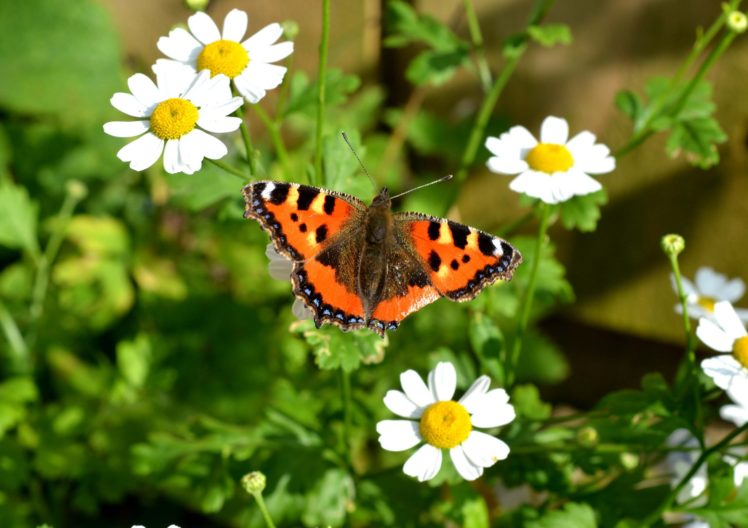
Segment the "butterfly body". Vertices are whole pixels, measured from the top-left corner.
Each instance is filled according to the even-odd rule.
[[[523,261],[519,252],[502,239],[458,223],[418,213],[392,213],[390,195],[384,187],[368,206],[353,196],[299,184],[261,181],[246,186],[243,191],[246,204],[245,217],[256,219],[270,235],[276,250],[293,261],[292,281],[295,293],[313,312],[315,324],[332,323],[344,329],[368,328],[380,334],[396,328],[404,317],[441,297],[461,302],[474,298],[482,288],[500,279],[510,279],[514,270]]]

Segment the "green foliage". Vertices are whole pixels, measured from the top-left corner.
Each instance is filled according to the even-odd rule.
[[[525,525],[529,528],[596,528],[598,525],[595,518],[594,512],[587,504],[571,503],[566,504],[562,509],[549,512],[538,520],[529,522]]]
[[[38,208],[30,199],[26,190],[22,187],[7,183],[0,183],[0,244],[12,248],[20,248],[37,257],[39,253],[36,229]]]
[[[564,45],[570,45],[572,42],[572,34],[570,28],[564,24],[547,24],[540,26],[529,26],[527,32],[531,39],[545,47],[552,47],[559,44]]]

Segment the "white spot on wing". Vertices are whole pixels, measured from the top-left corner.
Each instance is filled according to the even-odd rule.
[[[498,238],[494,237],[493,239],[493,243],[495,248],[494,255],[498,257],[503,255],[503,250],[501,246],[501,240]]]
[[[275,188],[275,184],[271,183],[267,183],[264,189],[261,194],[262,197],[266,200],[270,200],[271,194],[272,192]]]

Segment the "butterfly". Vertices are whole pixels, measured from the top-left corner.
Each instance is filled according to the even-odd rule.
[[[521,254],[505,240],[468,226],[445,219],[414,212],[392,212],[390,195],[387,188],[381,189],[369,206],[353,196],[302,184],[259,180],[244,187],[243,194],[246,204],[244,217],[256,220],[270,236],[276,251],[293,261],[292,281],[294,294],[312,311],[317,328],[328,322],[345,330],[367,328],[384,337],[386,330],[394,330],[407,315],[442,297],[461,302],[473,299],[483,288],[501,279],[509,280],[522,259]]]

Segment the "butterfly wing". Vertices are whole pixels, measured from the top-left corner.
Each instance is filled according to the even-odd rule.
[[[432,285],[442,295],[454,301],[466,301],[472,299],[485,287],[501,279],[509,280],[517,266],[522,262],[522,255],[507,242],[502,239],[471,227],[448,220],[418,213],[397,213],[395,217],[396,228],[402,232],[407,233],[414,250],[421,258]]]
[[[355,289],[355,268],[357,245],[351,243],[360,225],[360,218],[367,206],[354,197],[301,184],[263,181],[248,184],[243,190],[246,206],[244,216],[258,221],[269,234],[277,251],[294,262],[291,278],[294,286],[294,294],[312,310],[317,326],[327,321],[346,329],[363,327],[364,319],[363,307]]]

